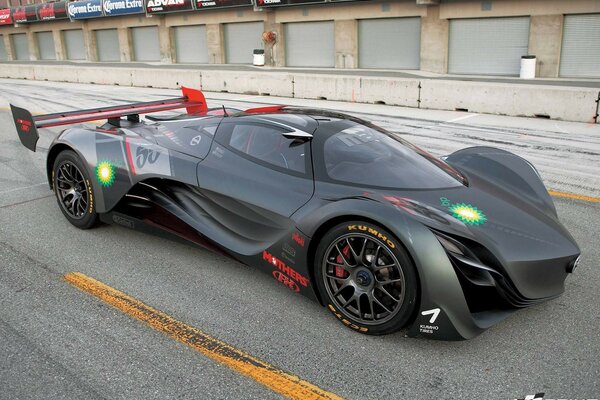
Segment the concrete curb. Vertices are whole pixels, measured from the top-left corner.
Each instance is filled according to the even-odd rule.
[[[343,101],[365,103],[376,103],[428,109],[451,110],[466,110],[471,112],[530,117],[541,117],[569,121],[593,123],[597,112],[597,101],[600,96],[598,89],[577,87],[488,82],[478,82],[417,78],[369,77],[346,75],[333,75],[284,72],[251,71],[198,70],[147,68],[124,68],[116,67],[10,64],[3,64],[0,70],[0,77],[21,79],[104,84],[142,87],[175,88],[182,86],[197,87],[209,91]]]

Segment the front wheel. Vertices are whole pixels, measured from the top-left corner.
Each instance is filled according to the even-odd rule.
[[[63,214],[71,224],[81,229],[89,229],[96,225],[98,221],[98,215],[95,210],[93,191],[89,176],[81,160],[76,153],[70,150],[65,150],[58,154],[53,165],[53,188],[60,208]]]
[[[418,283],[415,269],[407,253],[397,240],[386,230],[374,224],[353,221],[333,227],[322,239],[317,249],[315,259],[315,276],[320,293],[324,295],[327,307],[339,320],[347,326],[361,333],[376,335],[392,333],[405,326],[415,309]]]

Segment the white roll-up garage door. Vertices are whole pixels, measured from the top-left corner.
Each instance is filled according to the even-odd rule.
[[[11,36],[14,53],[15,60],[29,60],[30,58],[27,37],[25,33],[21,33],[17,34],[12,34]]]
[[[420,17],[412,18],[368,19],[358,21],[358,44],[359,68],[413,69],[419,69],[420,63],[420,48],[421,22]]]
[[[592,77],[596,78],[600,77],[600,14],[591,14],[589,15],[567,15],[564,19],[562,48],[560,66],[560,75],[567,77]]]
[[[51,31],[45,32],[36,32],[36,36],[39,54],[41,60],[55,60],[56,56],[53,35]]]
[[[334,67],[335,63],[335,54],[334,25],[333,21],[326,21],[322,22],[309,22],[289,23],[285,24],[285,43],[286,65],[293,67]]]
[[[69,30],[63,31],[63,36],[65,43],[67,59],[72,60],[85,60],[86,58],[85,48],[84,41],[83,32],[80,28],[75,30]]]
[[[158,27],[154,26],[148,27],[139,27],[131,28],[131,33],[133,48],[133,57],[134,61],[160,61],[160,49]]]
[[[120,61],[120,49],[119,42],[118,33],[117,29],[104,29],[100,30],[96,30],[95,33],[97,47],[98,57],[99,61],[109,62]]]
[[[174,28],[174,35],[176,50],[176,61],[179,63],[208,63],[208,53],[206,27],[205,25],[196,25],[194,26],[179,26]]]
[[[233,64],[251,64],[253,61],[253,49],[263,49],[262,34],[264,30],[264,22],[259,22],[237,23],[224,24],[224,33],[226,56],[226,63]]]
[[[8,60],[8,56],[6,50],[4,40],[4,36],[2,35],[0,35],[0,61],[4,61]]]
[[[459,19],[450,21],[449,38],[449,54],[448,69],[449,73],[464,74],[519,75],[521,56],[527,55],[529,36],[529,17],[509,17],[507,18]]]

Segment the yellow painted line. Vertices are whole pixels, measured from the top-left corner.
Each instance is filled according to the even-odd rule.
[[[197,329],[177,320],[162,312],[153,308],[130,296],[81,273],[75,272],[64,275],[64,279],[79,289],[100,299],[132,317],[144,322],[153,328],[190,347],[209,358],[222,364],[237,372],[254,380],[273,391],[291,399],[337,400],[342,398],[333,393],[324,390],[296,376],[283,371]]]
[[[573,199],[588,202],[596,203],[600,203],[600,197],[594,197],[590,196],[571,193],[549,190],[548,192],[551,196],[558,197]]]

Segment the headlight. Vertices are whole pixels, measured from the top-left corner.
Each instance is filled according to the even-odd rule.
[[[446,236],[436,233],[434,233],[439,242],[440,242],[445,249],[447,251],[456,254],[465,256],[465,252],[461,249],[462,245]]]
[[[581,259],[581,255],[580,254],[577,258],[570,262],[568,266],[567,267],[567,273],[573,273],[579,264]]]
[[[485,265],[468,249],[462,244],[456,240],[446,235],[433,231],[434,234],[447,253],[453,264],[463,275],[466,278],[474,284],[480,286],[495,286],[495,282],[492,275],[498,274],[495,270]]]

